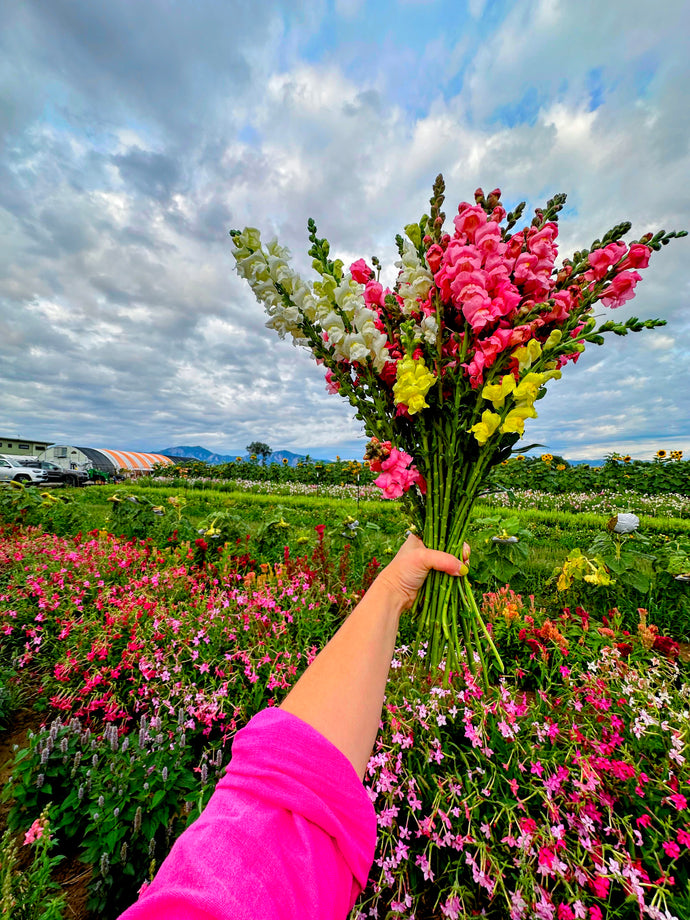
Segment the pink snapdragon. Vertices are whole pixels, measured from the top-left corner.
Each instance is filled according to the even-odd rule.
[[[363,284],[367,284],[373,275],[373,271],[363,258],[361,258],[350,265],[350,274],[355,282]]]
[[[389,457],[380,462],[381,474],[375,481],[375,485],[382,489],[385,498],[398,499],[415,484],[419,484],[423,492],[425,491],[425,483],[422,476],[413,464],[413,458],[408,454],[392,446]]]
[[[606,246],[595,250],[590,253],[588,259],[591,268],[586,272],[584,276],[587,281],[594,282],[601,280],[613,266],[617,264],[626,254],[627,250],[626,244],[622,242],[612,242]]]
[[[601,298],[602,304],[607,307],[612,308],[617,308],[634,297],[636,283],[641,280],[641,275],[635,271],[623,271],[614,277],[609,285],[605,290]]]
[[[634,243],[630,246],[627,257],[619,264],[619,270],[643,268],[647,268],[651,254],[651,249],[647,246],[641,243]]]
[[[26,832],[23,844],[25,846],[29,845],[42,838],[43,835],[46,828],[46,822],[44,818],[38,817],[33,823],[27,832]]]
[[[458,237],[464,237],[469,241],[473,243],[478,229],[486,224],[488,219],[487,215],[483,208],[479,205],[472,206],[465,202],[459,205],[459,213],[454,219],[454,223]]]

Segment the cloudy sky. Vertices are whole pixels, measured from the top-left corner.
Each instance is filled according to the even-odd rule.
[[[309,274],[305,224],[311,215],[345,261],[375,254],[387,265],[395,260],[394,234],[424,213],[435,174],[446,175],[448,214],[478,186],[503,188],[504,204],[537,206],[560,190],[570,196],[561,220],[561,256],[591,241],[622,219],[633,221],[633,233],[690,226],[690,158],[687,110],[689,6],[684,0],[578,0],[283,0],[109,0],[4,0],[0,12],[0,435],[45,438],[57,442],[140,450],[199,444],[225,454],[254,441],[322,456],[361,456],[365,440],[347,402],[326,394],[322,372],[308,355],[265,329],[262,309],[234,271],[228,229],[252,224],[290,246],[298,267]],[[570,458],[595,458],[616,450],[647,458],[659,448],[690,450],[690,241],[676,241],[654,256],[634,301],[617,310],[617,316],[663,317],[668,326],[590,348],[539,405],[540,417],[528,424],[526,437]]]

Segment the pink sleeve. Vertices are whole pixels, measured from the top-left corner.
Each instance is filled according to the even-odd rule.
[[[376,846],[376,822],[373,806],[352,765],[341,752],[311,726],[278,708],[260,711],[234,738],[231,762],[202,815],[178,839],[151,884],[136,903],[121,916],[121,920],[257,920],[264,918],[343,920],[366,882]]]

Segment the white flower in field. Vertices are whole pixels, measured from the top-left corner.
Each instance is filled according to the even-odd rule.
[[[639,517],[631,513],[619,513],[608,521],[608,528],[615,533],[626,534],[634,532],[639,526],[640,522]]]

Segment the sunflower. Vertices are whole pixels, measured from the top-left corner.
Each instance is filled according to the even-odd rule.
[[[662,449],[658,450],[655,456],[656,459],[664,459],[666,456],[666,451]]]
[[[553,461],[553,455],[549,453],[546,453],[541,455],[541,459],[544,463],[549,464]]]

